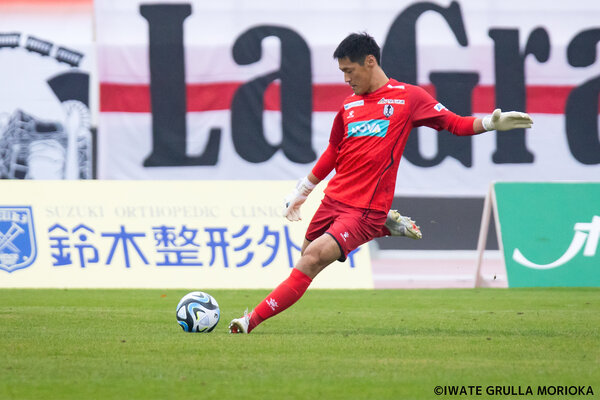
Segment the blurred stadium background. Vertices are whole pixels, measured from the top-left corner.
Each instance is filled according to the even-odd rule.
[[[546,1],[512,2],[472,1],[330,2],[308,1],[298,5],[271,1],[178,2],[97,0],[1,1],[0,59],[2,64],[0,111],[1,178],[41,180],[178,180],[197,186],[208,180],[230,181],[233,196],[237,180],[292,181],[306,174],[327,144],[331,122],[342,99],[350,93],[331,55],[337,43],[351,31],[368,31],[382,45],[382,64],[388,75],[405,82],[422,85],[455,113],[482,116],[496,108],[525,110],[536,120],[533,129],[461,139],[422,128],[412,132],[400,169],[394,206],[420,223],[425,239],[416,241],[381,238],[370,245],[374,287],[469,287],[473,286],[484,198],[492,181],[597,181],[600,174],[600,141],[598,135],[598,70],[596,57],[599,28],[597,23],[598,3],[592,0],[548,5]],[[487,286],[507,287],[507,277],[492,218],[487,237],[481,272]],[[265,196],[282,198],[286,193],[268,191]],[[79,189],[61,195],[73,199]],[[14,273],[4,284],[10,288]]]
[[[510,385],[585,385],[598,393],[598,287],[600,283],[600,136],[599,1],[591,0],[566,2],[466,0],[394,1],[161,0],[1,0],[0,5],[0,313],[0,398],[175,398],[206,393],[206,398],[276,398],[432,398],[433,385]],[[424,239],[381,238],[360,248],[343,264],[332,265],[315,280],[312,289],[445,289],[483,287],[511,289],[415,290],[311,290],[292,312],[270,320],[249,342],[226,335],[224,323],[210,336],[184,336],[175,322],[174,305],[189,290],[208,290],[217,297],[226,323],[287,276],[297,257],[307,221],[319,202],[321,184],[303,208],[304,222],[291,224],[282,217],[282,200],[298,178],[305,176],[327,144],[332,120],[349,90],[331,53],[349,32],[368,31],[382,47],[382,64],[389,77],[422,86],[456,114],[482,116],[496,109],[527,111],[536,121],[531,129],[461,138],[423,128],[412,131],[400,168],[393,206],[419,223]]]

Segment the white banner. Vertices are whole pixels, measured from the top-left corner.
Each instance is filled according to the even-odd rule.
[[[93,32],[93,9],[91,0],[73,0],[67,4],[63,1],[27,2],[8,0],[0,3],[0,85],[2,92],[0,99],[0,179],[93,179],[92,117],[99,106],[92,100],[97,97],[97,81],[90,85],[95,67]]]
[[[532,129],[462,138],[424,128],[412,132],[399,171],[397,195],[436,195],[483,196],[491,180],[597,180],[600,175],[600,140],[598,136],[598,95],[600,88],[596,52],[600,3],[591,0],[549,5],[546,0],[497,2],[474,0],[455,2],[353,2],[308,0],[300,3],[272,1],[166,2],[99,0],[95,2],[100,90],[98,177],[109,179],[295,179],[306,174],[327,145],[332,120],[344,97],[351,93],[331,53],[349,32],[368,31],[382,47],[382,65],[389,76],[405,82],[422,85],[456,114],[482,116],[497,107],[529,112],[536,121]]]
[[[3,181],[0,205],[0,287],[131,288],[273,288],[288,276],[299,258],[305,232],[310,218],[290,224],[282,215],[282,200],[279,194],[294,186],[294,181],[198,181]],[[374,288],[368,245],[363,245],[350,254],[345,263],[335,262],[319,275],[312,286],[319,288]],[[305,215],[313,215],[323,195],[318,187],[302,208]]]

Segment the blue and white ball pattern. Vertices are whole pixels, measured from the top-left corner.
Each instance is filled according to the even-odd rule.
[[[198,291],[186,294],[180,301],[177,306],[176,311],[177,320],[179,324],[185,332],[202,332],[207,333],[212,331],[216,326],[220,319],[220,310],[217,302],[210,294]]]

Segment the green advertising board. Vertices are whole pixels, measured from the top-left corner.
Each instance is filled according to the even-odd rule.
[[[493,183],[492,193],[500,248],[504,257],[509,287],[562,286],[600,286],[600,251],[598,247],[600,236],[600,183]]]

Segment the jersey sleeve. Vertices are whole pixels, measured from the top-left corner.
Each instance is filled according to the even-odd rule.
[[[413,127],[426,126],[440,131],[445,129],[458,136],[467,136],[476,134],[473,128],[475,117],[463,117],[456,114],[449,110],[429,94],[423,88],[416,86],[412,86],[411,96],[413,119]]]
[[[319,158],[312,170],[312,172],[317,178],[321,180],[325,179],[334,168],[336,163],[339,145],[341,142],[344,136],[343,110],[340,110],[337,114],[334,120],[331,132],[328,146],[324,152]]]
[[[337,148],[343,139],[345,134],[343,116],[344,109],[342,107],[336,115],[331,130],[329,143]]]

